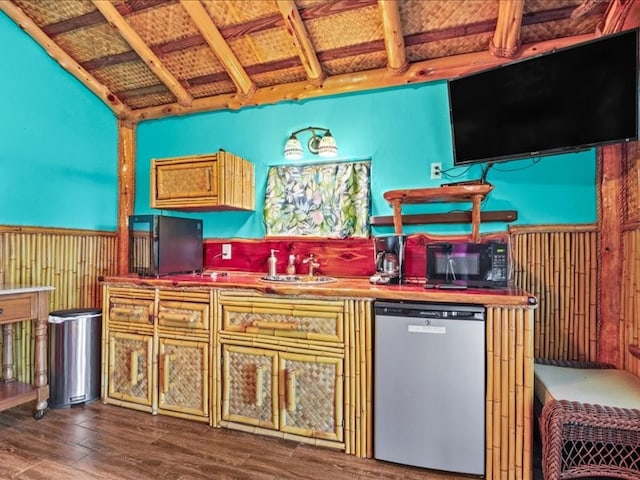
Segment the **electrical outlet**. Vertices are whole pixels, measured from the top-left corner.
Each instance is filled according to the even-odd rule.
[[[231,244],[222,244],[222,259],[231,260],[232,256]]]
[[[434,162],[430,164],[430,170],[431,168],[430,175],[432,180],[437,180],[442,178],[441,162]]]

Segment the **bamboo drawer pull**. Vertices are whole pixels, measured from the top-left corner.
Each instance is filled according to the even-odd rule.
[[[161,387],[161,393],[166,394],[170,389],[170,363],[173,359],[174,356],[169,354],[160,354],[159,365],[160,369],[159,376],[162,382]]]
[[[292,413],[296,411],[297,403],[296,377],[297,373],[295,369],[286,369],[287,383],[287,410]]]
[[[159,315],[159,319],[167,321],[187,322],[189,323],[199,321],[199,315],[196,315],[195,312],[184,313],[168,312],[161,312]]]
[[[145,352],[144,348],[139,350],[131,351],[131,358],[130,362],[131,366],[130,373],[130,382],[132,386],[136,386],[144,377],[145,374],[139,373],[139,365],[141,357],[144,358]]]
[[[253,326],[261,328],[268,328],[282,330],[293,330],[297,328],[298,324],[294,322],[276,322],[270,321],[254,320],[252,323]]]
[[[266,365],[261,365],[256,367],[256,390],[255,388],[256,394],[255,403],[256,407],[263,407],[264,381],[264,374],[266,369]]]

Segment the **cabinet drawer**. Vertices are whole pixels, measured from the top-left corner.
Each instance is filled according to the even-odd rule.
[[[5,323],[32,319],[37,315],[32,309],[35,302],[32,294],[20,294],[22,295],[10,296],[6,296],[0,299],[0,323]]]
[[[153,318],[154,307],[154,303],[153,299],[124,298],[122,297],[109,297],[108,320],[111,323],[135,324],[142,325],[153,325],[154,317]]]
[[[342,342],[344,337],[344,324],[345,306],[343,301],[280,298],[249,297],[243,299],[232,294],[226,295],[222,294],[221,299],[221,327],[224,332],[241,332],[266,335],[333,342]]]
[[[172,301],[160,301],[158,308],[158,326],[163,327],[186,329],[209,330],[209,303],[203,303]]]

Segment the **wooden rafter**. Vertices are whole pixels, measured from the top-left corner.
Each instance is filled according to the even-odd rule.
[[[75,77],[101,99],[114,113],[119,118],[125,118],[131,115],[131,111],[127,106],[123,104],[119,98],[104,85],[97,80],[68,54],[64,51],[29,18],[24,13],[18,6],[8,0],[0,0],[0,9],[14,21],[38,43],[42,46],[44,50],[66,70]]]
[[[254,95],[248,100],[233,94],[224,94],[213,97],[198,99],[189,107],[182,107],[176,104],[171,104],[139,109],[133,113],[136,121],[224,109],[236,109],[246,106],[269,104],[285,101],[298,100],[345,93],[419,83],[450,78],[501,65],[511,60],[497,57],[488,52],[477,52],[412,63],[404,74],[395,75],[385,68],[328,77],[321,86],[310,86],[308,81],[297,82],[257,89]],[[524,58],[592,39],[593,35],[581,35],[573,37],[565,37],[529,45],[518,52],[517,58]]]
[[[111,25],[122,35],[125,40],[159,79],[173,94],[177,99],[179,104],[183,106],[187,106],[191,104],[193,100],[192,96],[186,91],[172,73],[165,67],[161,61],[155,54],[146,44],[136,31],[130,26],[110,0],[92,0],[93,3]]]
[[[379,7],[381,14],[384,33],[385,45],[388,60],[387,61],[388,67],[391,71],[399,74],[405,71],[408,67],[402,24],[397,0],[379,0]]]
[[[222,35],[202,4],[199,0],[180,0],[182,6],[191,18],[209,46],[222,64],[242,97],[250,97],[256,89],[256,85],[248,75],[238,59],[224,39]]]
[[[317,85],[322,83],[326,79],[326,74],[323,70],[318,59],[315,49],[310,39],[306,28],[295,3],[293,0],[277,0],[276,2],[284,20],[287,31],[292,38],[308,77],[312,84]]]
[[[523,18],[524,0],[500,0],[497,23],[494,35],[490,45],[490,52],[499,57],[512,58],[515,56],[520,45],[520,31]]]

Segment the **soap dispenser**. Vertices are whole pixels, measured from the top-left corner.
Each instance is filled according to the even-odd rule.
[[[289,275],[295,275],[296,273],[296,269],[295,262],[296,258],[294,254],[290,254],[289,257],[286,272]]]
[[[271,248],[271,254],[268,259],[268,276],[273,277],[277,276],[277,259],[275,255],[275,253],[279,251]]]

